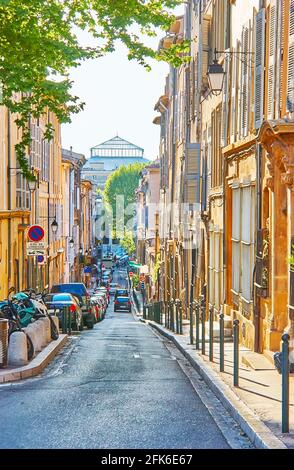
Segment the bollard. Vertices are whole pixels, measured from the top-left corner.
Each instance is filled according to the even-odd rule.
[[[183,332],[183,306],[182,301],[179,301],[179,332],[182,336]]]
[[[193,304],[191,301],[190,306],[190,344],[192,345],[194,344],[193,337]]]
[[[0,322],[0,368],[6,367],[7,366],[8,346],[8,337],[9,323],[7,319],[2,319],[1,317]]]
[[[179,331],[179,301],[177,300],[175,301],[176,305],[176,332],[178,335]]]
[[[170,319],[170,327],[171,331],[174,331],[174,301],[172,298],[171,302]]]
[[[28,358],[27,339],[26,334],[22,331],[16,331],[11,334],[9,338],[8,351],[8,365],[19,366],[25,366],[28,362]]]
[[[34,344],[35,352],[38,352],[42,350],[43,342],[45,342],[44,339],[44,328],[42,322],[41,323],[38,319],[34,324],[37,332],[36,334],[37,338],[37,341],[35,345]]]
[[[66,308],[67,310],[68,328],[68,334],[71,335],[72,331],[71,322],[72,324],[72,313],[70,307],[67,306]]]
[[[233,329],[234,349],[234,385],[235,387],[239,387],[239,320],[235,319],[233,323]]]
[[[201,312],[202,330],[202,354],[204,355],[206,354],[205,341],[205,320],[206,315],[205,306],[204,302],[202,302],[201,307]]]
[[[282,396],[282,433],[289,433],[289,341],[290,337],[287,333],[282,336]]]
[[[195,322],[196,320],[196,326],[195,324],[196,330],[195,334],[196,344],[196,350],[200,350],[200,337],[199,333],[200,327],[200,309],[199,302],[196,303],[196,308],[195,312],[196,316]]]
[[[67,333],[67,312],[66,308],[63,308],[62,311],[62,333],[65,334]]]
[[[146,305],[144,305],[143,308],[143,319],[146,319]]]
[[[210,362],[213,362],[213,323],[214,311],[214,307],[211,305],[210,304],[209,311],[209,358]]]
[[[219,339],[220,343],[220,372],[224,372],[224,314],[222,313],[221,312],[219,316],[220,326],[220,335]]]

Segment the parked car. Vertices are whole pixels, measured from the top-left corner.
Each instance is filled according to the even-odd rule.
[[[58,294],[47,294],[44,299],[49,315],[54,313],[58,316],[60,325],[62,320],[62,309],[69,306],[71,314],[71,329],[78,331],[83,331],[83,316],[81,306],[79,301],[76,297],[69,293],[62,293]]]
[[[100,308],[101,314],[101,318],[104,318],[107,308],[107,300],[105,296],[105,294],[101,293],[95,293],[97,294],[93,294],[93,298],[95,298],[96,302],[98,302]]]
[[[122,297],[126,297],[124,296],[128,297],[129,295],[128,290],[124,288],[118,288],[120,289],[116,289],[114,296],[115,296],[115,300],[118,296]]]
[[[115,312],[119,310],[126,310],[130,312],[131,312],[131,304],[130,297],[124,296],[118,296],[115,301],[114,304],[114,310]]]
[[[101,293],[105,294],[106,302],[107,302],[107,306],[108,306],[110,299],[109,289],[107,287],[101,286],[95,289],[95,293]]]
[[[103,307],[99,301],[97,297],[93,296],[92,296],[90,300],[90,301],[93,307],[94,305],[95,310],[96,320],[97,322],[101,320],[103,320],[102,319],[104,315]]]
[[[88,329],[92,329],[96,322],[96,318],[93,306],[90,305],[90,295],[87,290],[83,283],[67,283],[63,284],[59,284],[53,285],[51,289],[51,293],[69,293],[77,297],[81,303],[81,307],[83,315],[83,319],[84,325],[86,325]]]
[[[120,287],[118,283],[110,283],[110,287],[109,292],[110,295],[115,295],[117,289]]]

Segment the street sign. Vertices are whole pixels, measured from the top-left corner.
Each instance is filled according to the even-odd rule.
[[[40,242],[44,237],[44,230],[41,226],[37,225],[33,225],[29,228],[28,233],[28,235],[29,239],[33,242]]]
[[[140,286],[142,291],[143,290],[145,289],[145,283],[143,282],[142,281]]]
[[[38,255],[37,258],[38,263],[43,263],[45,258],[44,257],[43,255]]]
[[[28,242],[27,245],[27,255],[30,256],[39,256],[37,255],[43,256],[45,255],[47,250],[46,243],[44,242]]]
[[[129,277],[131,278],[133,276],[133,272],[129,272]]]

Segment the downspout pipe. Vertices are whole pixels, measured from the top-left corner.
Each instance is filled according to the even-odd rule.
[[[10,169],[12,165],[11,164],[11,116],[10,111],[11,110],[7,109],[7,135],[8,145],[7,144],[8,151],[8,165],[7,169],[8,183],[8,210],[11,211],[12,209],[11,204],[11,178]],[[11,220],[9,216],[8,221],[8,279],[10,283],[11,275],[11,258],[12,260],[11,251]]]
[[[259,233],[262,228],[262,156],[263,152],[260,144],[257,144],[256,153],[256,221],[257,225],[256,229],[256,233]],[[256,262],[255,267],[253,275],[253,290],[254,312],[254,325],[255,329],[254,342],[254,352],[261,352],[260,335],[260,298],[256,292],[256,288],[254,288],[254,283],[256,279]],[[259,255],[258,248],[258,243],[255,243],[255,247],[256,253],[255,252],[256,261]]]

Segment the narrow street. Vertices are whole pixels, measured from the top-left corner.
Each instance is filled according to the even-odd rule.
[[[234,442],[234,447],[251,447],[249,441],[241,435],[240,429],[213,398],[208,404],[214,414],[223,414],[222,419],[227,429],[220,430],[197,393],[197,385],[202,394],[204,385],[195,373],[194,387],[184,371],[186,361],[170,343],[156,335],[149,327],[135,319],[132,314],[122,312],[114,313],[111,301],[105,320],[95,326],[93,331],[85,331],[79,336],[73,336],[68,345],[40,377],[0,387],[2,428],[0,440],[0,448],[187,448],[230,448],[229,442]],[[205,395],[209,401],[209,391],[205,389]]]

